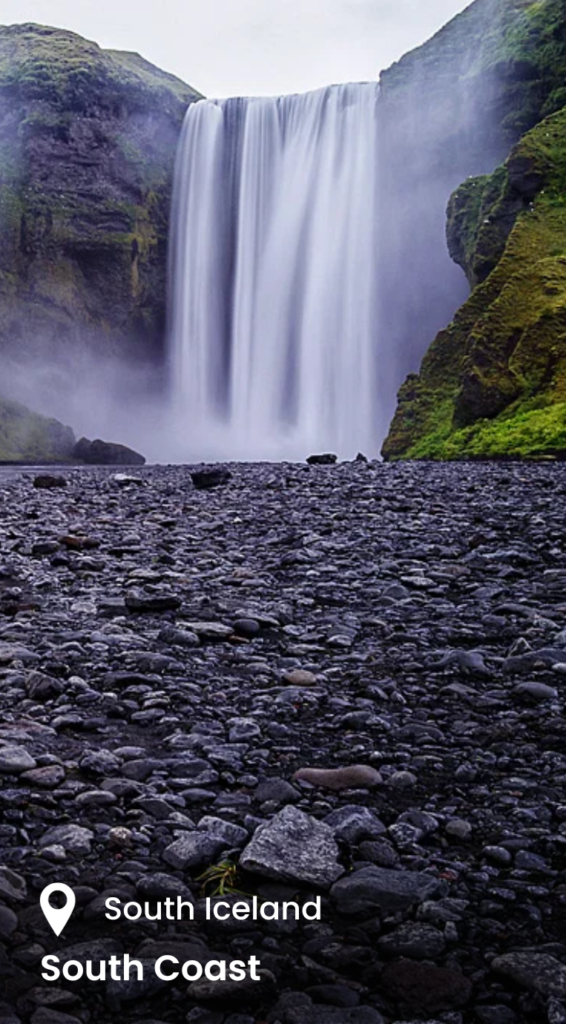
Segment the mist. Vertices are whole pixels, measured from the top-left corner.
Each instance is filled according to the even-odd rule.
[[[165,463],[183,461],[183,440],[176,435],[167,395],[166,376],[163,368],[147,360],[139,362],[93,351],[91,337],[85,343],[76,332],[72,360],[59,358],[42,361],[40,357],[21,363],[11,360],[2,363],[2,388],[5,394],[43,415],[54,418],[71,427],[77,440],[84,436],[91,440],[98,439],[124,444],[142,453],[150,463]]]

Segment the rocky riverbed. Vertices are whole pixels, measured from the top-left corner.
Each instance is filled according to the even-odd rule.
[[[60,483],[23,471],[0,480],[0,1024],[96,1024],[109,1021],[206,1024],[539,1024],[566,1023],[566,630],[565,467],[554,465],[383,465],[359,463],[330,466],[232,466],[216,487],[195,488],[187,468],[145,468],[130,476],[105,470],[69,470]],[[150,967],[163,955],[185,962],[248,960],[253,954],[261,963],[259,982],[161,981]],[[127,954],[148,967],[142,980],[45,981],[41,962],[48,953],[81,964]],[[41,890],[54,881],[73,886],[78,906],[60,938],[55,937],[38,907]],[[255,920],[251,909],[295,900],[299,907],[320,898],[321,920]],[[249,919],[206,920],[206,901],[220,886],[227,904],[247,904]],[[105,900],[149,904],[144,919],[111,921],[105,918]],[[158,904],[179,898],[194,909],[181,920],[150,920]]]

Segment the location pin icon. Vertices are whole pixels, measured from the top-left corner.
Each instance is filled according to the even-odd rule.
[[[59,936],[68,922],[73,912],[76,902],[76,898],[72,889],[67,885],[60,883],[53,883],[48,886],[42,891],[40,899],[40,905],[44,915],[55,934]],[[61,908],[55,908],[50,903],[50,896],[56,893],[59,893],[66,897],[66,904]]]

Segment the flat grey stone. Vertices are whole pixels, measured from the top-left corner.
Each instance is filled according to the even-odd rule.
[[[566,998],[566,966],[553,956],[528,949],[509,953],[495,958],[491,963],[491,969],[496,973],[510,979],[525,988],[539,992],[544,997]]]
[[[53,845],[58,845],[68,852],[83,854],[91,853],[91,844],[94,834],[91,830],[74,824],[68,824],[69,825],[56,826],[50,829],[43,835],[39,841],[40,848]]]
[[[430,898],[442,889],[442,882],[436,878],[425,873],[390,869],[371,866],[360,870],[336,883],[331,890],[331,894],[337,905],[339,911],[349,915],[380,910],[384,913],[393,913],[407,909]]]
[[[234,631],[232,627],[225,624],[212,622],[188,622],[184,624],[186,628],[196,635],[199,639],[218,642],[226,640],[233,635]]]
[[[20,773],[35,768],[37,763],[25,748],[18,746],[6,746],[0,748],[0,773],[4,773],[8,774],[15,773]]]
[[[258,827],[251,842],[244,850],[240,860],[241,867],[245,870],[271,878],[309,883],[321,888],[329,888],[345,871],[338,861],[339,851],[331,828],[290,805],[281,810],[270,822]]]
[[[443,934],[439,929],[427,924],[409,922],[400,926],[393,932],[379,938],[377,945],[380,952],[390,956],[403,956],[418,960],[427,959],[434,960],[442,955],[446,944]]]

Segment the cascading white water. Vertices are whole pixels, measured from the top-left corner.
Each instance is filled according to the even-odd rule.
[[[314,450],[331,450],[350,458],[360,449],[376,455],[380,432],[376,361],[379,345],[379,252],[377,88],[375,84],[338,85],[306,95],[196,102],[187,113],[177,161],[173,215],[171,314],[171,360],[176,416],[187,458],[301,459]]]

